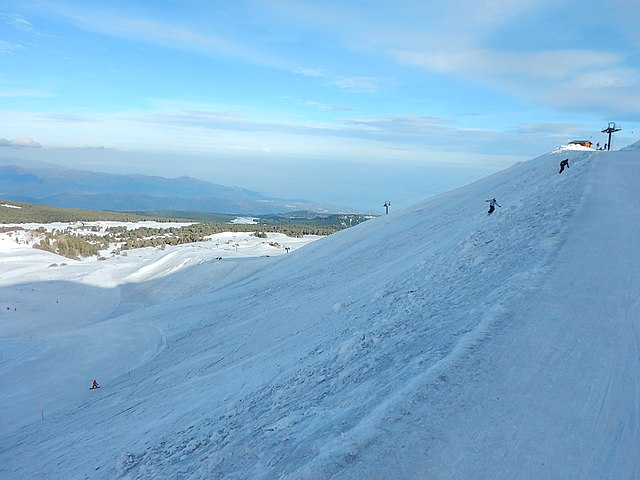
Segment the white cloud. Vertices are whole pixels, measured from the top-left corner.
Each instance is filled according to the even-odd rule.
[[[21,45],[0,40],[0,55],[10,54],[10,53],[23,49]]]
[[[42,146],[37,142],[30,138],[18,138],[9,140],[4,138],[0,138],[0,147],[18,147],[23,148],[21,147],[32,148],[42,148]]]
[[[370,93],[378,91],[380,87],[380,81],[374,77],[367,76],[365,77],[345,77],[337,78],[331,82],[342,90],[358,93]]]
[[[620,54],[590,50],[561,50],[537,52],[513,52],[471,48],[467,50],[440,50],[433,52],[394,52],[394,57],[397,61],[438,73],[454,75],[486,85],[495,90],[502,90],[529,100],[530,103],[539,102],[563,110],[573,109],[577,111],[601,111],[612,108],[619,112],[640,114],[640,87],[639,83],[640,71],[630,66],[624,66],[624,59]]]
[[[625,87],[637,87],[639,83],[638,80],[640,78],[636,70],[629,68],[612,68],[586,72],[577,74],[573,80],[571,86],[580,89],[620,88]]]
[[[79,123],[100,123],[99,117],[95,117],[84,115],[79,115],[64,113],[53,113],[49,114],[44,114],[38,115],[37,119],[39,122],[54,123],[70,124]]]
[[[499,77],[505,75],[525,79],[546,80],[555,81],[572,76],[584,70],[614,65],[620,61],[619,55],[586,50],[561,50],[529,53],[504,51],[474,48],[458,50],[442,49],[424,51],[395,51],[391,53],[396,60],[403,63],[420,67],[440,73],[452,73],[462,75],[481,75],[488,78]]]
[[[294,70],[294,73],[307,77],[323,79],[328,84],[339,88],[340,90],[355,93],[372,93],[378,91],[383,83],[380,79],[372,76],[339,76],[331,73],[321,68],[302,68]]]
[[[326,71],[324,69],[320,68],[302,68],[294,70],[294,73],[305,76],[310,77],[324,77],[328,76]]]
[[[322,103],[320,102],[309,101],[305,102],[302,102],[301,105],[314,108],[319,110],[326,111],[352,111],[356,110],[347,106],[331,104]]]
[[[19,14],[4,14],[0,16],[4,23],[16,29],[24,32],[31,33],[38,35],[40,34],[33,24],[23,16]]]
[[[474,84],[513,96],[524,104],[537,105],[543,104],[562,111],[571,103],[562,99],[567,97],[579,99],[582,106],[589,97],[592,112],[605,113],[608,105],[593,97],[597,89],[612,89],[603,98],[612,96],[616,105],[627,104],[627,112],[634,115],[640,108],[636,101],[640,91],[636,81],[640,76],[636,53],[640,40],[637,25],[640,3],[632,0],[612,0],[601,13],[595,14],[596,2],[571,0],[561,5],[552,0],[489,0],[481,2],[474,0],[458,0],[433,7],[431,2],[406,0],[390,9],[390,1],[373,1],[365,4],[321,2],[304,9],[294,0],[263,0],[289,21],[304,25],[317,34],[326,36],[349,53],[371,55],[403,65],[416,67],[443,78],[454,75],[468,84]],[[333,84],[362,91],[376,91],[381,83],[360,84],[354,79],[332,80]]]
[[[555,143],[554,135],[563,131],[554,124],[547,128],[541,126],[535,132],[530,128],[513,128],[507,131],[484,128],[465,128],[445,119],[416,115],[372,115],[337,118],[330,122],[310,121],[306,118],[294,120],[279,117],[279,113],[266,111],[259,115],[252,111],[198,107],[194,105],[157,102],[153,111],[121,111],[94,117],[69,113],[30,114],[11,111],[0,111],[0,130],[28,132],[51,146],[62,147],[98,146],[135,151],[154,151],[187,152],[214,155],[227,151],[268,152],[275,155],[294,156],[303,159],[325,154],[336,158],[347,157],[365,160],[380,157],[396,158],[401,162],[411,162],[438,156],[438,152],[455,151],[481,155],[491,153],[510,154],[514,151],[539,152],[541,142],[551,141],[550,148],[567,141],[566,137]],[[29,142],[14,141],[10,144],[28,146]],[[577,135],[582,131],[577,127],[570,130]],[[9,141],[5,140],[4,145],[9,147]]]
[[[15,98],[20,97],[49,97],[50,95],[49,93],[41,91],[26,89],[4,89],[0,86],[0,97],[10,98],[15,97]]]

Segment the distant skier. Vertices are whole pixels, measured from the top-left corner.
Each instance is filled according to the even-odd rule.
[[[568,168],[569,168],[569,159],[567,158],[560,162],[560,167],[559,174],[560,174],[564,171],[565,167]]]
[[[495,198],[490,199],[492,200],[486,200],[486,202],[489,202],[489,206],[488,215],[491,215],[495,210],[495,206],[501,207],[497,202]]]
[[[94,379],[90,388],[91,389],[95,389],[100,388],[100,387],[96,380]]]

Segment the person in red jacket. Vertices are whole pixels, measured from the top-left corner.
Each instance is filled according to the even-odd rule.
[[[96,380],[94,379],[90,388],[91,389],[93,389],[100,388],[100,387]]]

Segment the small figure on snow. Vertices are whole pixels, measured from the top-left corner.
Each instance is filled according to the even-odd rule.
[[[94,379],[92,382],[92,384],[90,388],[91,389],[95,389],[100,388],[100,387],[96,380]]]
[[[488,215],[491,215],[495,210],[495,206],[501,207],[502,206],[498,204],[495,198],[490,199],[492,200],[486,200],[486,202],[489,202],[489,206]]]
[[[565,167],[568,168],[569,168],[569,159],[567,158],[560,162],[560,167],[559,174],[560,174],[564,171]]]

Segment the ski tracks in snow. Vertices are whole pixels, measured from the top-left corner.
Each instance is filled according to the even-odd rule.
[[[512,445],[527,446],[527,438],[512,429],[505,440],[494,425],[516,416],[524,430],[537,425],[523,418],[524,407],[534,406],[540,415],[546,406],[534,394],[568,378],[564,363],[580,354],[587,332],[569,332],[565,344],[547,344],[535,321],[525,321],[536,306],[526,303],[551,277],[551,269],[565,245],[574,215],[589,195],[590,153],[575,154],[568,174],[557,175],[557,155],[517,165],[479,183],[425,203],[421,209],[377,219],[310,245],[305,250],[220,290],[203,288],[204,295],[149,308],[145,313],[166,332],[166,348],[135,372],[140,380],[119,390],[120,404],[113,396],[92,406],[103,419],[115,412],[126,418],[131,439],[116,424],[101,433],[115,440],[116,459],[104,460],[102,467],[124,480],[159,478],[291,479],[423,478],[429,468],[434,478],[456,478],[456,462],[464,463],[470,444],[496,445],[492,451],[475,450],[478,465],[458,472],[481,471],[513,453]],[[584,402],[572,406],[603,412],[594,420],[608,426],[612,400],[620,399],[615,380],[603,375]],[[527,377],[507,369],[498,371],[521,388],[514,393],[486,372],[488,367],[533,360]],[[541,473],[537,454],[546,449],[545,438],[538,437],[539,445],[519,453],[523,472]],[[621,429],[607,430],[608,438],[637,439],[638,407],[635,403],[635,419]],[[503,207],[487,217],[484,199],[495,196]],[[634,369],[638,366],[637,322],[629,341],[634,355]],[[606,452],[611,472],[625,450]],[[496,358],[507,340],[515,342],[506,359]],[[531,334],[515,340],[506,334],[515,330]],[[508,478],[508,469],[497,468],[495,478]],[[548,332],[567,332],[550,320]],[[105,478],[103,470],[85,477]],[[561,292],[551,307],[562,305]],[[638,395],[638,382],[629,387]],[[519,360],[522,351],[532,356]],[[478,424],[484,431],[470,430]]]
[[[381,438],[411,417],[402,413],[418,397],[427,404],[430,393],[445,388],[450,371],[476,351],[510,315],[509,306],[542,282],[550,260],[563,243],[568,220],[580,203],[580,181],[588,168],[587,161],[572,164],[572,177],[553,176],[540,167],[529,175],[550,175],[536,192],[510,183],[493,185],[504,207],[488,218],[480,212],[474,221],[462,216],[465,226],[455,223],[456,209],[468,209],[469,205],[450,204],[451,215],[439,215],[426,231],[431,232],[403,255],[390,256],[389,272],[402,272],[381,278],[374,290],[346,290],[346,298],[324,282],[322,292],[333,297],[330,325],[343,325],[324,341],[301,351],[297,368],[280,371],[267,382],[245,383],[240,395],[231,395],[207,417],[192,422],[136,456],[127,451],[122,458],[120,474],[135,478],[187,469],[191,478],[329,478],[359,462],[359,457],[376,450]],[[276,334],[268,350],[219,368],[227,375],[260,371],[263,359],[278,362],[279,354],[321,331],[323,323],[315,320],[288,335]],[[355,281],[327,263],[321,266],[326,272],[333,272],[335,283],[347,285]],[[304,296],[305,282],[317,287],[311,275],[298,282],[299,296]],[[364,254],[352,248],[340,261]],[[515,168],[523,187],[530,179]],[[281,294],[288,299],[296,296],[295,289]],[[430,238],[445,238],[444,243],[430,243]],[[257,304],[267,298],[250,297]],[[278,296],[276,288],[269,296]]]

